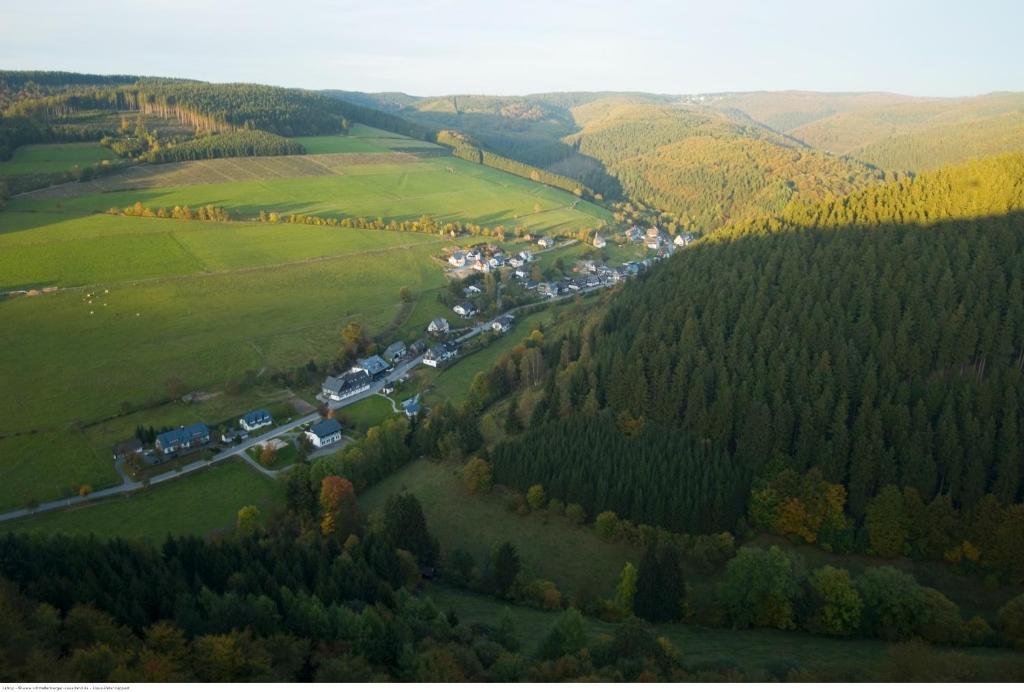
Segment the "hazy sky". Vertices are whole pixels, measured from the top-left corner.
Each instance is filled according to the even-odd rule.
[[[43,69],[185,77],[214,81],[243,81],[312,88],[407,92],[420,95],[456,93],[514,94],[564,90],[633,90],[667,93],[791,89],[840,91],[881,90],[920,95],[966,95],[998,90],[1024,90],[1024,49],[1020,46],[1024,4],[1021,0],[767,0],[637,1],[520,0],[516,2],[448,0],[338,0],[0,0],[0,69]]]

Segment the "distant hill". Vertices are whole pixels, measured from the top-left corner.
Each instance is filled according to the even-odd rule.
[[[615,92],[544,94],[511,97],[455,96],[423,98],[391,94],[343,94],[339,96],[387,110],[417,123],[464,132],[486,147],[505,156],[533,164],[576,181],[612,199],[629,199],[673,214],[683,226],[698,229],[716,228],[734,218],[780,211],[794,196],[805,195],[814,198],[827,193],[840,194],[881,179],[883,174],[859,162],[815,152],[797,140],[778,133],[737,110],[730,113],[668,95]]]
[[[920,98],[880,93],[833,94],[809,92],[758,92],[754,93],[709,95],[706,100],[710,106],[729,112],[739,111],[760,122],[820,150],[850,156],[884,169],[920,172],[971,159],[1015,151],[1024,151],[1024,93],[997,93],[968,98]]]

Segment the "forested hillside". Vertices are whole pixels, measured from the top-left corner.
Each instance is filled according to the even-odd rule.
[[[659,520],[665,507],[717,506],[712,498],[752,492],[747,520],[760,526],[812,523],[808,540],[851,547],[856,536],[837,537],[878,516],[887,486],[903,491],[892,514],[905,523],[912,506],[929,507],[936,536],[920,555],[938,559],[964,539],[982,546],[982,559],[1024,578],[1013,552],[1024,534],[1021,500],[1024,394],[1024,155],[1011,155],[900,181],[819,203],[794,205],[783,216],[728,226],[627,286],[604,315],[587,324],[579,340],[546,345],[551,364],[559,366],[531,422],[543,426],[495,452],[495,478],[522,488],[531,483],[553,484],[567,501],[591,501],[590,512],[611,509],[638,520]],[[696,479],[628,469],[624,490],[610,491],[624,481],[616,444],[608,442],[608,418],[594,417],[601,409],[613,414],[618,433],[642,439],[666,427],[678,428],[708,448],[641,458],[651,468],[711,458],[714,467]],[[729,527],[727,515],[711,510],[702,516],[683,513],[692,528]],[[829,495],[850,519],[827,522],[828,506],[811,509]],[[966,528],[986,516],[982,529]],[[725,487],[707,486],[709,477]]]
[[[760,92],[756,93],[711,95],[708,100],[711,106],[729,111],[741,111],[754,119],[820,150],[848,155],[886,170],[923,171],[976,158],[1024,150],[1024,95],[1015,93],[997,93],[967,98],[920,98],[891,94],[856,93],[852,94],[827,94],[811,92]]]
[[[583,126],[581,131],[566,140],[582,154],[602,162],[610,174],[615,176],[631,199],[674,214],[682,226],[703,231],[746,216],[780,212],[793,197],[817,199],[829,193],[842,194],[882,179],[882,173],[858,162],[818,153],[761,127],[730,120],[710,111],[679,107],[599,101],[574,109],[574,114]]]

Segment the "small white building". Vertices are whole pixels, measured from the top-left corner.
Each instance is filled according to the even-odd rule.
[[[438,317],[431,321],[431,322],[428,326],[427,331],[432,334],[447,334],[450,329],[450,325],[446,319],[442,317]]]
[[[606,247],[607,243],[600,233],[596,233],[594,237],[593,242],[593,246],[600,249]]]
[[[342,427],[340,423],[333,419],[322,419],[305,432],[305,435],[316,448],[321,448],[340,442],[342,437]]]
[[[554,247],[555,243],[554,239],[550,236],[545,236],[537,241],[538,246],[545,248],[549,248]]]
[[[511,329],[513,321],[512,315],[507,314],[498,317],[493,320],[490,325],[492,330],[499,333],[506,333]]]
[[[476,314],[476,309],[471,302],[463,302],[454,306],[453,311],[457,314],[463,317],[470,317]]]
[[[456,268],[463,268],[466,264],[466,255],[461,251],[455,251],[450,255],[448,259],[448,263],[452,266]]]
[[[676,235],[673,241],[676,247],[685,247],[691,244],[695,239],[693,235],[686,233],[681,233]]]
[[[272,425],[273,421],[269,412],[263,409],[259,409],[248,412],[239,419],[239,424],[245,431],[250,432],[266,426]]]
[[[458,348],[456,344],[452,343],[444,343],[434,347],[427,351],[422,361],[424,365],[436,368],[441,364],[450,360],[456,357],[458,353]]]

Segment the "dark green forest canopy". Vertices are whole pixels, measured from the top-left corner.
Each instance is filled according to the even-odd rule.
[[[800,206],[789,215],[728,227],[676,256],[620,292],[597,327],[588,330],[548,397],[558,396],[546,437],[575,434],[580,442],[593,434],[579,418],[592,400],[629,420],[677,427],[729,454],[737,482],[787,468],[802,472],[813,467],[848,489],[849,511],[859,520],[872,497],[887,483],[915,488],[926,502],[941,493],[969,510],[989,492],[1005,503],[1020,502],[1024,391],[1024,155],[982,161],[816,204]],[[519,483],[556,481],[562,472],[558,455],[542,454],[548,468],[529,460],[538,442],[529,436],[499,457],[515,469],[495,472]],[[617,483],[615,460],[598,453],[590,469],[566,486],[566,502],[598,495],[600,485]],[[648,484],[643,495],[622,500],[637,520],[657,515],[656,508],[679,499],[677,484]]]

